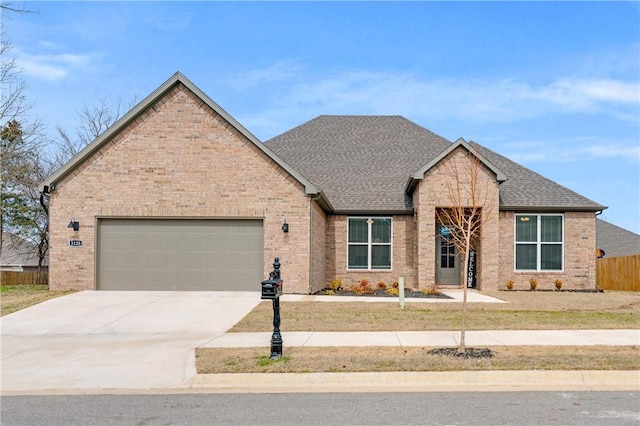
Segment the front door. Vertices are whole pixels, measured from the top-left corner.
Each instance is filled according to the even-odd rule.
[[[450,230],[445,226],[438,223],[436,239],[436,283],[440,285],[460,285],[460,261],[456,247],[453,243]]]

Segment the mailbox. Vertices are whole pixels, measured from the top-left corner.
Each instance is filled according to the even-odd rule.
[[[266,299],[273,300],[278,298],[282,293],[282,288],[283,280],[279,279],[268,279],[261,282],[261,299]]]

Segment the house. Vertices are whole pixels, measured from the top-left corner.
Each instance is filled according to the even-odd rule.
[[[484,192],[485,223],[476,242],[475,281],[478,289],[500,289],[509,278],[524,287],[535,276],[540,288],[551,287],[557,277],[563,280],[566,288],[595,288],[596,214],[606,208],[478,144],[460,139],[453,143],[399,116],[321,116],[263,143],[180,73],[175,74],[41,185],[41,190],[50,194],[50,288],[114,290],[258,290],[260,281],[269,275],[274,257],[280,257],[285,292],[307,294],[319,291],[335,277],[347,284],[364,279],[391,283],[403,277],[406,286],[421,289],[439,285],[459,285],[462,274],[459,255],[450,242],[449,224],[437,221],[438,213],[452,205],[446,190],[452,165],[478,164],[478,181]]]
[[[18,235],[5,230],[2,234],[2,249],[0,255],[0,271],[29,272],[37,272],[39,263],[38,248],[36,244]],[[42,271],[46,273],[48,266],[48,258],[43,259]]]
[[[600,219],[596,220],[596,242],[597,248],[604,251],[604,257],[619,257],[640,254],[640,235]]]

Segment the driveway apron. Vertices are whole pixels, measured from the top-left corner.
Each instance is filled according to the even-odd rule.
[[[3,392],[51,391],[57,390],[154,389],[188,387],[195,375],[194,348],[223,334],[248,313],[260,302],[260,292],[112,292],[84,291],[44,302],[1,318],[2,343],[1,388]]]

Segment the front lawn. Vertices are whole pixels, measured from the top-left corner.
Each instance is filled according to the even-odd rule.
[[[521,330],[566,329],[640,329],[640,293],[632,292],[579,293],[569,292],[516,292],[500,291],[483,293],[510,302],[506,303],[468,303],[467,330]],[[389,302],[372,303],[352,302],[281,302],[281,329],[288,331],[436,331],[459,330],[461,319],[461,303],[407,303],[403,311],[397,303]],[[257,332],[272,331],[273,311],[271,301],[264,301],[232,328],[230,332]]]

